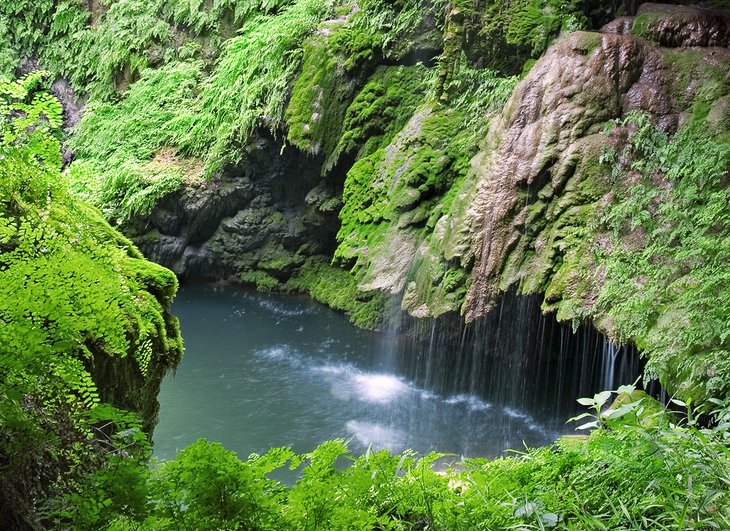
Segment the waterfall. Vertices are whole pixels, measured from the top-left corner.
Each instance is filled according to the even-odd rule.
[[[381,369],[387,372],[395,372],[397,368],[397,359],[401,354],[401,333],[403,322],[403,311],[400,305],[393,299],[388,306],[388,317],[382,338],[382,343],[379,349],[379,362]]]
[[[604,337],[600,371],[601,375],[599,386],[601,390],[614,390],[619,386],[624,384],[631,383],[637,378],[641,371],[641,365],[638,353],[633,345],[617,345]]]
[[[459,315],[448,315],[433,319],[419,319],[399,314],[402,335],[394,359],[397,372],[417,382],[420,386],[445,396],[469,395],[484,399],[495,405],[555,419],[561,423],[578,411],[577,398],[592,395],[599,391],[634,382],[640,374],[641,368],[636,350],[632,345],[616,346],[587,322],[575,329],[568,323],[560,323],[551,315],[544,315],[541,310],[542,297],[537,295],[521,296],[512,289],[503,295],[491,313],[467,325]]]
[[[621,347],[607,339],[604,340],[601,373],[601,382],[600,386],[605,390],[614,390],[617,360]]]

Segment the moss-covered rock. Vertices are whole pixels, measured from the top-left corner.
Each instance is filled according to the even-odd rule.
[[[647,372],[672,390],[694,400],[725,393],[729,380],[725,359],[726,345],[720,320],[706,314],[713,305],[703,297],[687,298],[690,291],[712,289],[722,277],[711,264],[726,252],[721,240],[728,225],[721,221],[704,233],[700,203],[722,201],[726,193],[719,181],[708,176],[727,174],[723,100],[729,92],[727,74],[730,57],[725,49],[665,50],[629,36],[600,34],[600,47],[592,44],[597,36],[578,32],[560,40],[531,70],[489,133],[488,151],[475,159],[479,184],[469,212],[476,261],[467,298],[467,319],[485,314],[502,291],[517,283],[523,293],[545,292],[544,309],[577,323],[588,317],[618,342],[634,342],[649,358]],[[609,137],[604,130],[606,121],[627,114],[630,118]],[[685,263],[684,252],[702,242],[704,258]],[[702,198],[685,196],[682,190],[702,188]],[[713,108],[712,130],[707,120]],[[700,141],[699,130],[708,135]],[[679,131],[671,142],[667,136]]]
[[[377,37],[345,25],[349,18],[345,17],[331,22],[304,43],[302,68],[293,86],[290,100],[285,116],[288,127],[287,140],[303,151],[328,159],[334,151],[339,141],[344,125],[345,112],[361,85],[362,81],[372,68],[378,53]]]
[[[644,3],[640,7],[631,31],[633,34],[651,41],[663,47],[673,48],[678,47],[727,47],[730,43],[730,12],[718,10],[712,11],[691,6],[680,6],[652,3]]]
[[[0,479],[2,524],[12,528],[39,527],[37,506],[60,490],[73,489],[90,468],[103,465],[109,455],[119,452],[145,457],[149,447],[144,434],[151,438],[158,411],[157,395],[164,374],[178,364],[183,350],[177,320],[168,313],[168,306],[178,287],[174,273],[143,260],[138,250],[103,219],[99,211],[70,194],[61,171],[61,153],[57,136],[62,122],[59,102],[40,90],[44,74],[36,73],[15,82],[0,81],[0,310],[0,460]],[[120,433],[126,429],[131,441],[122,448]]]
[[[357,95],[347,109],[342,128],[342,134],[335,149],[325,164],[325,168],[331,168],[342,157],[348,157],[354,160],[363,158],[388,144],[395,135],[406,123],[424,98],[426,88],[424,83],[427,78],[427,70],[421,65],[411,66],[380,66],[369,79],[367,83]]]

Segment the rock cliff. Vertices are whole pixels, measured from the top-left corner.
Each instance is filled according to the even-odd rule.
[[[634,16],[618,18],[597,31],[566,32],[538,59],[512,91],[516,78],[493,77],[458,61],[441,62],[441,70],[410,62],[435,46],[391,54],[371,42],[355,53],[340,43],[357,32],[346,17],[328,22],[306,42],[302,76],[294,83],[285,125],[286,143],[262,133],[250,143],[242,160],[211,181],[188,184],[161,200],[149,216],[133,219],[126,226],[145,253],[181,274],[254,283],[264,289],[284,289],[305,270],[314,256],[351,271],[365,302],[379,292],[402,300],[402,307],[416,317],[432,317],[460,311],[468,322],[486,315],[509,286],[517,285],[521,293],[544,293],[543,310],[575,322],[588,318],[617,341],[635,341],[658,359],[671,350],[668,360],[704,348],[690,342],[672,351],[673,335],[654,340],[658,318],[649,319],[643,331],[630,330],[611,315],[612,300],[605,285],[612,248],[644,248],[648,235],[635,226],[618,228],[614,240],[607,220],[620,198],[633,190],[639,175],[627,157],[610,158],[631,143],[636,126],[622,120],[640,114],[668,138],[689,127],[706,127],[721,143],[728,133],[727,101],[729,92],[728,12],[683,6],[642,4]],[[449,18],[447,31],[457,36],[456,54],[465,49],[472,58],[482,42],[467,43],[475,13],[468,11]],[[437,102],[420,90],[432,78],[451,81]],[[686,375],[692,389],[714,379],[710,361],[703,374]],[[654,171],[652,186],[666,190],[672,186],[664,168]],[[664,309],[676,303],[677,293],[661,295]],[[663,375],[666,365],[652,374]]]
[[[728,121],[728,10],[636,2],[519,3],[409,0],[390,3],[377,0],[339,6],[314,0],[297,0],[239,13],[219,5],[212,18],[198,9],[174,16],[163,9],[151,15],[144,29],[119,26],[136,7],[126,2],[95,12],[83,30],[93,53],[112,35],[136,45],[87,79],[66,65],[51,44],[36,41],[40,64],[52,63],[71,80],[77,94],[88,94],[90,104],[69,140],[77,156],[67,170],[76,192],[98,204],[150,257],[186,278],[204,278],[251,284],[261,289],[305,291],[356,316],[360,325],[381,325],[388,298],[419,319],[459,313],[467,322],[483,318],[510,286],[525,294],[544,294],[542,309],[576,325],[588,319],[616,341],[636,343],[651,359],[649,374],[689,382],[685,394],[703,394],[730,381],[723,359],[728,339],[720,332],[724,305],[713,315],[708,292],[725,292],[716,265],[727,257],[721,242],[728,228],[720,205],[725,198]],[[87,23],[89,14],[82,9],[75,20]],[[672,331],[669,322],[684,322],[682,331]]]

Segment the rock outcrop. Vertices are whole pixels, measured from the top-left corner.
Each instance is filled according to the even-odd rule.
[[[730,10],[709,10],[691,6],[677,6],[664,4],[646,3],[639,8],[631,32],[653,42],[660,46],[669,48],[680,47],[725,47],[730,46]]]
[[[521,262],[527,259],[526,241],[533,241],[531,252],[538,256],[551,253],[553,265],[566,250],[547,229],[534,236],[535,224],[553,226],[598,197],[589,195],[573,202],[567,202],[564,189],[584,188],[588,161],[596,166],[601,147],[606,141],[603,131],[607,122],[638,108],[651,114],[664,130],[675,131],[679,120],[678,110],[671,93],[669,74],[661,53],[641,39],[632,36],[575,32],[556,43],[517,87],[505,112],[489,133],[488,145],[497,147],[477,168],[479,183],[476,196],[470,207],[468,223],[472,230],[475,261],[467,304],[466,318],[471,320],[489,311],[501,291],[502,272],[512,252],[522,253]],[[512,281],[522,280],[518,274]]]
[[[264,137],[242,162],[208,181],[194,180],[184,183],[179,190],[161,200],[149,217],[129,220],[125,229],[147,257],[171,269],[183,278],[256,282],[256,277],[241,277],[254,271],[265,272],[275,279],[285,281],[296,266],[301,265],[307,257],[331,252],[335,242],[337,195],[336,189],[320,178],[318,165],[308,156],[290,147],[280,153],[281,147],[270,138]]]

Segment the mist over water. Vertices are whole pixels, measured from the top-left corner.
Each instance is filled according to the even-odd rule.
[[[354,454],[364,452],[369,445],[397,452],[410,448],[420,453],[435,451],[471,456],[496,456],[511,448],[549,444],[563,431],[572,431],[564,426],[565,418],[535,418],[527,412],[505,404],[498,406],[472,393],[441,393],[418,384],[392,369],[393,362],[383,352],[393,351],[392,333],[371,333],[355,328],[341,315],[305,298],[262,294],[236,289],[197,285],[182,287],[172,310],[179,317],[186,348],[185,356],[175,375],[165,378],[160,395],[160,419],[154,435],[155,455],[162,459],[174,458],[175,452],[202,437],[221,443],[244,459],[252,452],[263,453],[270,447],[289,446],[297,452],[309,451],[321,442],[335,438],[347,439]]]

